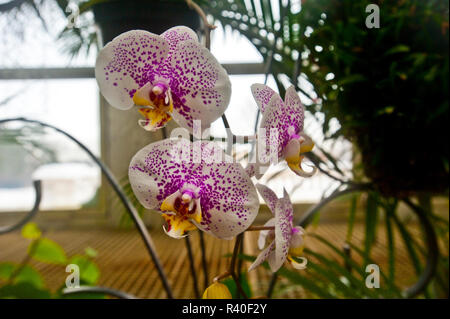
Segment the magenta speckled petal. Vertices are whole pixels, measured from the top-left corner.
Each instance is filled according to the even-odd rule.
[[[290,86],[286,91],[284,103],[287,111],[290,116],[290,123],[299,123],[299,128],[296,127],[297,131],[296,133],[303,131],[304,115],[304,108],[302,104],[299,96],[296,91],[294,86]]]
[[[176,48],[171,57],[172,78],[170,84],[174,98],[174,109],[173,118],[179,125],[192,131],[193,125],[193,120],[197,119],[202,121],[202,128],[208,128],[210,124],[222,115],[229,103],[231,95],[231,84],[226,71],[209,51],[198,42],[191,40],[187,40],[179,43]]]
[[[256,259],[249,268],[248,272],[254,269],[268,259],[270,259],[270,256],[273,255],[275,248],[275,242],[272,242],[271,244],[258,255]]]
[[[256,187],[259,193],[262,197],[268,206],[273,215],[275,212],[275,208],[277,204],[278,198],[274,192],[268,187],[262,184],[256,184]]]
[[[272,268],[278,270],[282,266],[285,261],[287,256],[292,235],[293,221],[293,208],[289,198],[285,190],[285,196],[278,200],[276,207],[275,216],[276,221],[275,224],[275,262]]]
[[[258,239],[258,247],[261,251],[265,246],[267,237],[271,231],[273,233],[275,232],[272,230],[261,230]],[[275,218],[272,218],[263,225],[267,227],[271,226],[275,226]]]
[[[267,105],[268,105],[272,97],[275,95],[281,100],[281,99],[277,93],[268,86],[264,84],[254,84],[251,86],[251,90],[254,98],[257,103],[257,104],[261,111],[261,113],[264,113]]]
[[[171,161],[171,153],[178,141],[166,139],[148,145],[142,149],[132,158],[129,169],[129,180],[135,195],[139,201],[145,208],[150,209],[159,210],[163,201],[172,194],[180,190],[187,179],[190,170],[186,169],[186,164]]]
[[[262,118],[261,122],[260,127],[266,129],[266,151],[268,155],[269,153],[271,144],[275,143],[278,150],[278,154],[279,158],[282,156],[284,148],[288,142],[290,138],[288,131],[288,128],[292,125],[290,124],[289,115],[285,111],[284,102],[275,94],[267,106]],[[278,138],[274,141],[270,140],[271,129],[277,130],[278,134]]]
[[[201,222],[196,224],[200,229],[220,238],[229,239],[242,232],[250,226],[258,213],[259,203],[256,190],[247,174],[239,163],[213,162],[219,153],[208,147],[213,144],[209,142],[201,142],[201,162],[196,164],[193,160],[196,155],[190,142],[186,140],[171,140],[167,139],[150,144],[145,147],[134,156],[130,164],[129,177],[132,188],[136,196],[144,207],[158,210],[165,198],[179,190],[187,188],[197,194],[200,199],[202,218]],[[184,162],[174,158],[175,150],[181,146],[180,142],[190,146],[191,151]]]
[[[110,42],[100,51],[96,61],[95,74],[101,92],[111,106],[121,109],[129,109],[134,105],[132,99],[134,92],[148,82],[147,74],[152,73],[165,58],[169,51],[167,41],[158,35],[146,31],[138,30],[133,30],[122,34],[115,38]]]
[[[245,170],[249,177],[251,177],[255,176],[257,167],[258,166],[254,163],[249,163],[245,168]]]
[[[179,43],[183,41],[189,40],[193,40],[197,42],[198,42],[198,37],[196,33],[191,29],[185,26],[176,26],[167,30],[163,33],[160,35],[168,42],[170,51],[174,51]]]
[[[244,231],[252,224],[258,212],[259,206],[259,199],[255,187],[243,168],[239,163],[228,163],[223,162],[209,164],[203,163],[202,168],[202,181],[204,186],[201,192],[201,205],[203,213],[203,219],[199,226],[203,230],[219,238],[229,239]]]
[[[283,156],[283,150],[291,138],[291,134],[294,133],[298,134],[303,128],[304,115],[302,106],[300,109],[296,104],[285,104],[285,102],[280,99],[278,95],[273,95],[264,112],[260,127],[266,129],[266,136],[269,141],[270,129],[278,129],[278,154],[280,158]],[[292,98],[289,96],[288,102],[292,103]]]

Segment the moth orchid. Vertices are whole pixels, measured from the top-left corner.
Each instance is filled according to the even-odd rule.
[[[210,142],[199,141],[192,143],[185,139],[167,139],[150,144],[140,150],[132,159],[129,169],[129,178],[133,191],[137,198],[144,207],[160,211],[167,224],[164,229],[169,236],[176,238],[184,237],[186,232],[197,228],[219,238],[230,239],[247,229],[256,217],[259,207],[259,202],[256,190],[250,178],[239,163],[233,163],[222,151],[219,147]]]
[[[303,133],[304,117],[304,108],[294,86],[289,87],[286,92],[284,101],[276,92],[266,85],[260,84],[253,84],[251,88],[254,97],[261,112],[262,116],[260,127],[265,129],[266,153],[270,152],[271,147],[275,148],[279,159],[285,159],[290,169],[298,175],[304,177],[310,177],[315,173],[316,167],[310,172],[304,171],[302,167],[303,154],[312,150],[314,145],[311,139]],[[255,164],[250,164],[246,169],[251,176],[255,174],[257,178],[261,177],[259,170],[261,164],[258,162]],[[272,131],[277,131],[277,138],[271,138]]]
[[[126,110],[136,106],[145,119],[138,122],[146,130],[153,131],[165,126],[172,117],[181,126],[192,132],[193,120],[201,120],[202,129],[208,128],[210,124],[222,115],[229,103],[231,92],[231,85],[227,74],[225,70],[205,47],[199,43],[196,33],[188,27],[178,26],[170,29],[159,35],[141,30],[135,30],[123,33],[111,41],[100,51],[96,61],[95,74],[101,93],[112,106],[122,110]]]
[[[275,217],[271,219],[263,226],[274,226],[274,230],[265,230],[261,231],[258,241],[258,246],[262,251],[248,270],[251,271],[262,263],[267,260],[272,271],[277,272],[286,260],[296,269],[305,269],[307,262],[306,258],[301,257],[304,247],[304,243],[303,236],[305,232],[303,228],[299,226],[294,227],[293,222],[293,208],[288,195],[284,189],[284,198],[278,199],[275,193],[269,188],[261,184],[257,184],[256,187],[271,211]],[[266,247],[266,240],[272,240],[270,244]],[[293,258],[298,258],[302,260],[301,264]]]

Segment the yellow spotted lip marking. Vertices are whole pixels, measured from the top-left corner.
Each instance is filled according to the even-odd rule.
[[[160,210],[169,212],[162,215],[167,223],[167,229],[165,228],[166,233],[170,236],[176,238],[183,237],[187,231],[198,229],[190,220],[200,223],[202,219],[199,199],[193,199],[191,195],[186,193],[182,194],[179,191],[166,198],[161,205]]]
[[[139,109],[139,113],[146,119],[138,122],[143,128],[149,131],[154,131],[166,125],[171,119],[170,113],[173,111],[173,103],[170,88],[162,84],[158,84],[154,86],[148,83],[136,91],[133,97],[133,102],[138,106],[146,106]]]

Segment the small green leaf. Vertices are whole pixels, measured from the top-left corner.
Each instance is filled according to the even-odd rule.
[[[14,283],[20,283],[25,282],[30,284],[39,289],[44,288],[44,282],[39,272],[37,271],[29,265],[25,265],[17,275],[14,280]]]
[[[40,238],[41,234],[42,234],[40,229],[39,228],[36,223],[30,222],[23,226],[22,231],[22,236],[27,239],[36,239]]]
[[[27,282],[21,282],[11,285],[7,285],[0,288],[0,298],[7,298],[30,299],[47,299],[51,298],[50,292],[42,289],[37,288],[33,285]]]
[[[50,263],[59,264],[64,264],[68,261],[65,253],[63,249],[60,245],[53,241],[47,238],[40,238],[36,243],[31,243],[28,249],[28,253],[35,259],[39,261]]]
[[[15,264],[8,262],[3,262],[1,263],[0,264],[0,279],[4,280],[8,280],[13,272],[16,266]]]
[[[226,285],[231,293],[233,298],[234,299],[238,297],[237,293],[237,289],[235,281],[231,278],[226,279],[221,282]],[[249,298],[251,298],[252,294],[249,282],[248,281],[246,274],[242,273],[240,279],[240,281],[242,288]]]
[[[378,207],[379,203],[378,194],[376,193],[369,192],[367,200],[366,209],[365,232],[365,245],[364,250],[365,254],[364,256],[365,264],[367,264],[373,244],[375,243],[376,235],[376,231],[378,216]]]
[[[93,258],[97,257],[98,253],[95,249],[91,247],[87,247],[86,249],[85,247],[85,252],[86,256],[91,257],[89,258]]]
[[[400,44],[401,45],[397,45],[388,50],[385,54],[385,56],[392,54],[399,53],[409,52],[410,50],[410,48],[408,46]]]
[[[360,74],[355,74],[343,78],[339,80],[338,85],[341,86],[348,84],[359,82],[362,82],[366,80],[366,79],[367,78]]]
[[[99,278],[100,274],[100,272],[96,264],[88,258],[84,256],[80,255],[76,255],[71,258],[69,263],[78,265],[78,266],[80,270],[80,279],[86,283],[88,285],[92,285],[96,284]]]
[[[350,242],[352,238],[353,230],[356,214],[357,205],[358,195],[353,195],[351,199],[351,203],[348,220],[348,225],[347,230],[346,241],[349,242]]]

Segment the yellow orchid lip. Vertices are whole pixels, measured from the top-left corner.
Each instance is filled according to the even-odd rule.
[[[187,231],[198,229],[192,221],[199,223],[202,221],[202,217],[200,204],[200,200],[192,198],[189,193],[182,193],[179,191],[171,195],[164,200],[160,207],[160,210],[167,213],[163,213],[162,216],[167,223],[167,229],[164,228],[165,232],[170,236],[176,238],[180,238],[185,236]]]
[[[305,269],[307,264],[307,259],[304,257],[294,257],[301,260],[301,262],[297,262],[294,258],[292,255],[288,255],[287,258],[287,259],[292,266],[296,269],[301,270],[301,269]]]
[[[160,83],[153,86],[149,83],[145,85],[138,90],[137,90],[133,96],[133,101],[136,106],[144,106],[139,109],[139,113],[144,116],[145,120],[140,120],[139,123],[143,128],[149,131],[154,131],[166,125],[171,119],[170,113],[173,111],[173,102],[170,90],[170,88],[165,85]]]
[[[290,247],[288,253],[290,254],[288,255],[297,256],[301,256],[303,253],[304,249],[304,245],[300,245],[302,246],[294,247]]]
[[[311,152],[315,145],[311,138],[307,137],[306,135],[302,135],[293,142],[298,144],[291,144],[296,146],[290,149],[289,154],[285,159],[290,169],[300,176],[305,177],[310,177],[314,175],[317,169],[318,168],[314,168],[311,172],[307,172],[303,170],[302,166],[302,162],[305,156],[301,155],[308,152]]]
[[[307,152],[311,152],[315,145],[314,142],[310,141],[305,141],[305,143],[301,143],[300,150],[300,154],[306,153]]]

